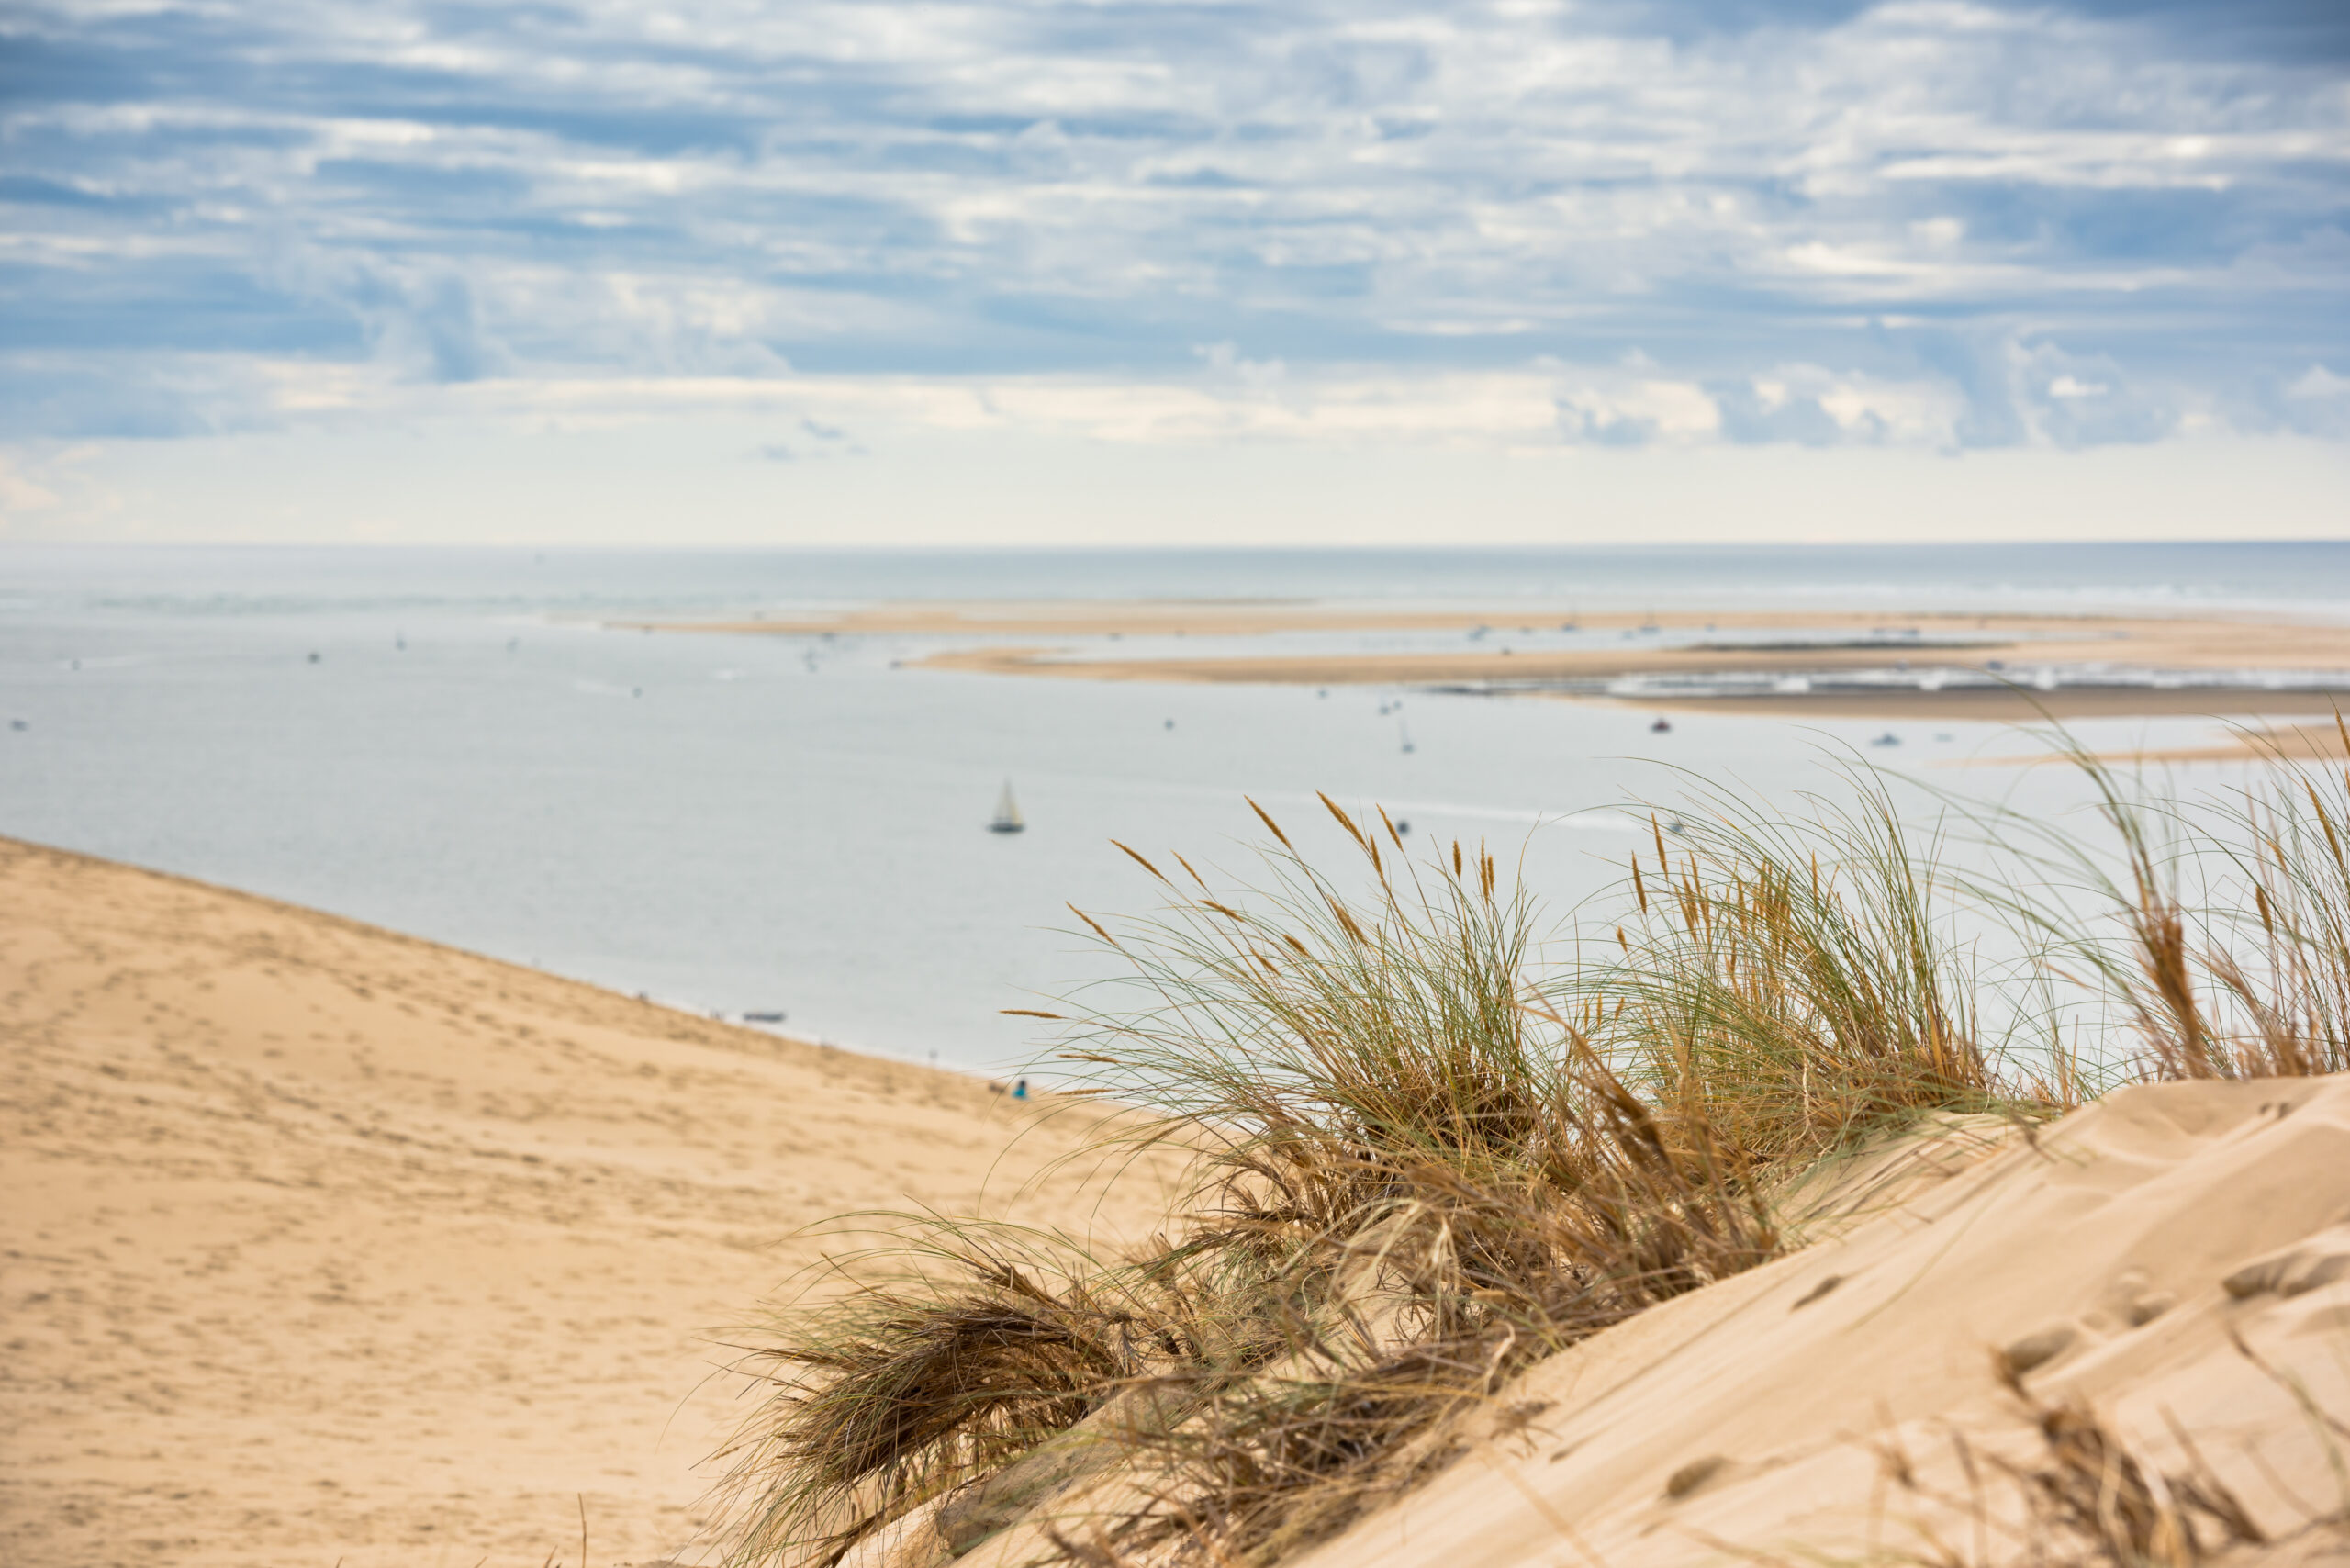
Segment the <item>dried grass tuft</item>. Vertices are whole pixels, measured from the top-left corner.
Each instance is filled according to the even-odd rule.
[[[2218,823],[2138,797],[2081,756],[2115,849],[2100,856],[2066,826],[1975,813],[1997,873],[1952,871],[1943,834],[1913,828],[1881,775],[1854,768],[1844,790],[1785,810],[1701,787],[1682,812],[1654,814],[1595,951],[1545,949],[1534,908],[1481,844],[1410,860],[1392,823],[1322,799],[1351,857],[1342,874],[1318,868],[1263,806],[1248,802],[1270,836],[1254,882],[1218,888],[1179,854],[1189,890],[1124,843],[1165,903],[1147,918],[1079,917],[1125,975],[1063,1013],[1063,1059],[1086,1092],[1113,1095],[1200,1151],[1192,1194],[1146,1255],[1098,1260],[1061,1239],[925,1218],[906,1228],[897,1274],[787,1313],[754,1354],[772,1394],[731,1451],[739,1568],[829,1563],[886,1525],[943,1497],[961,1551],[1028,1512],[1037,1549],[1075,1563],[1274,1563],[1451,1461],[1468,1424],[1521,1368],[1659,1304],[1755,1266],[1786,1247],[1771,1198],[1819,1161],[1922,1117],[1990,1114],[2026,1122],[2060,1113],[2116,1077],[2263,1076],[2350,1068],[2350,784],[2280,773]],[[2105,1562],[2187,1566],[2251,1525],[2209,1477],[2155,1475],[2083,1411],[2029,1404],[2048,1455],[2014,1473],[2042,1540]],[[2067,1009],[2133,1035],[2137,1049],[2099,1065],[2061,1043]],[[2022,939],[2004,968],[1985,968],[1978,943],[1994,924]],[[1083,1501],[1070,1516],[1040,1514],[1045,1495]]]

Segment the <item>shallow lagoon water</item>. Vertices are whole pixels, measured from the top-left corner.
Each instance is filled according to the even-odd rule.
[[[1258,829],[1240,797],[1251,794],[1316,853],[1343,847],[1313,793],[1386,805],[1422,846],[1483,838],[1559,916],[1617,875],[1635,828],[1610,805],[1677,793],[1676,768],[1779,798],[1830,785],[1823,747],[2047,813],[2076,807],[2080,790],[2061,769],[1942,768],[1934,764],[2031,748],[1995,726],[1678,715],[1668,735],[1633,708],[1349,688],[1162,686],[990,677],[904,667],[938,642],[607,631],[598,620],[965,593],[1109,598],[1146,591],[1362,598],[1563,598],[1556,579],[1589,580],[1583,609],[1729,594],[1714,564],[1674,576],[1668,554],[1577,577],[1572,557],[1434,556],[899,556],[588,552],[0,551],[0,832],[285,899],[693,1008],[787,1012],[789,1028],[869,1050],[978,1069],[1015,1060],[1036,1041],[1032,1025],[1000,1015],[1110,971],[1065,908],[1147,913],[1155,886],[1109,839],[1246,871]],[[2294,562],[2113,553],[2020,591],[1999,586],[2013,550],[1969,580],[1947,558],[1912,557],[1907,593],[1888,564],[1783,552],[1736,602],[1804,602],[1825,578],[1876,581],[1887,604],[2048,609],[2047,598],[2110,605],[2350,603],[2350,549],[2302,548]],[[2092,745],[2196,742],[2207,720],[2082,723]],[[1018,836],[983,831],[1002,782],[1013,780],[1030,827]],[[1313,641],[1318,649],[1397,645],[1391,633]]]

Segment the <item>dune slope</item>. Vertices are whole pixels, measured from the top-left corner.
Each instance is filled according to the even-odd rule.
[[[691,1545],[710,1474],[692,1468],[745,1407],[739,1379],[707,1377],[723,1353],[706,1341],[816,1253],[799,1227],[869,1206],[1017,1209],[1024,1219],[1113,1231],[1123,1215],[1063,1173],[1019,1196],[1027,1179],[1086,1136],[1089,1110],[1027,1117],[970,1080],[773,1038],[311,912],[0,839],[0,1305],[8,1326],[0,1371],[0,1561],[15,1563],[419,1564],[578,1561],[582,1508],[594,1563],[654,1562]]]
[[[2154,1084],[2122,1090],[2039,1136],[1949,1165],[1943,1178],[1909,1186],[1897,1205],[1777,1262],[1672,1303],[1535,1368],[1503,1396],[1488,1438],[1423,1491],[1307,1555],[1311,1568],[1404,1568],[1942,1559],[1941,1542],[1970,1563],[2017,1560],[2022,1495],[1997,1461],[2031,1472],[2052,1462],[2023,1397],[2002,1386],[1993,1357],[2010,1357],[2030,1400],[2045,1408],[2080,1401],[2157,1473],[2216,1477],[2244,1503],[2272,1551],[2301,1562],[2350,1556],[2344,1454],[2350,1452],[2350,1079]]]

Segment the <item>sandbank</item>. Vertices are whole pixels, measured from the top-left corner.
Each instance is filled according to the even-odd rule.
[[[711,1474],[693,1468],[749,1406],[713,1342],[816,1255],[804,1226],[874,1207],[996,1212],[1101,1235],[1157,1221],[1165,1204],[1139,1169],[1104,1204],[1070,1171],[1024,1193],[1024,1182],[1079,1145],[1102,1114],[1083,1102],[1016,1108],[972,1079],[778,1038],[278,902],[0,839],[0,1155],[8,1351],[0,1406],[9,1460],[0,1478],[0,1561],[17,1563],[173,1562],[254,1568],[576,1562],[583,1506],[595,1563],[654,1563],[692,1546]]]
[[[1985,722],[2163,715],[2297,716],[2328,714],[2350,695],[2350,625],[2255,617],[2065,616],[1888,611],[1881,609],[1577,613],[1559,607],[1383,608],[1294,601],[1124,601],[882,604],[825,617],[696,623],[666,629],[750,634],[1087,639],[1085,644],[998,641],[945,648],[912,662],[924,668],[1058,678],[1169,683],[1414,686],[1624,703],[1640,708],[1789,717],[1868,717]],[[1104,644],[1113,638],[1379,632],[1478,632],[1474,645],[1443,650],[1119,657]],[[1628,633],[1618,645],[1561,647],[1541,639],[1569,623],[1580,632]],[[1707,682],[1743,683],[1756,689],[1725,695]],[[1644,639],[1693,633],[1695,639],[1652,645]],[[2060,678],[2043,690],[2041,670]]]
[[[2098,761],[2115,766],[2273,763],[2327,763],[2338,765],[2350,760],[2350,732],[2345,731],[2343,715],[2337,711],[2332,722],[2315,725],[2239,727],[2227,731],[2225,739],[2206,745],[2154,747],[2095,753]],[[2076,759],[2065,752],[2046,752],[1946,761],[1937,765],[1956,767],[2070,765]]]

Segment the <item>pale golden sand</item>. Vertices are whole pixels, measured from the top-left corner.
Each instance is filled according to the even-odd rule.
[[[1020,1131],[1010,1104],[970,1080],[777,1039],[305,910],[0,839],[0,1163],[6,1356],[0,1363],[0,1562],[14,1564],[425,1565],[577,1562],[581,1494],[596,1564],[653,1562],[694,1538],[710,1474],[691,1469],[745,1406],[703,1334],[735,1322],[814,1253],[800,1226],[873,1206],[997,1207],[1097,1121],[1082,1105]],[[1115,1232],[1164,1212],[1145,1169],[1108,1209],[1066,1175],[1017,1203],[1023,1218]]]
[[[1713,631],[1712,646],[1554,648],[1512,646],[1512,635],[1558,626],[1567,611],[1508,606],[1460,610],[1404,610],[1246,601],[1090,601],[1063,603],[954,602],[883,605],[827,618],[708,623],[670,629],[757,634],[917,634],[930,636],[1244,636],[1292,632],[1490,630],[1476,647],[1440,652],[1124,658],[1054,644],[951,646],[917,662],[925,667],[1007,675],[1116,681],[1379,686],[1617,679],[1630,676],[1797,674],[1878,668],[1905,658],[1914,669],[1984,670],[1992,658],[2011,665],[2113,665],[2177,671],[2307,670],[2339,673],[2323,689],[2275,690],[2254,685],[2175,689],[2094,686],[2042,692],[1964,689],[1630,699],[1636,707],[1788,717],[1877,717],[2001,722],[2114,716],[2327,714],[2350,695],[2350,624],[2296,624],[2270,619],[1705,610],[1648,615],[1612,613],[1574,617],[1583,630]],[[1917,632],[1915,648],[1890,639],[1864,647],[1766,648],[1739,645],[1740,634],[1818,632],[1830,644],[1858,632]]]
[[[1488,1440],[1419,1495],[1302,1560],[1305,1568],[1499,1568],[1505,1564],[1661,1565],[1729,1562],[1939,1561],[1936,1540],[1969,1549],[1966,1562],[2015,1561],[2019,1544],[1970,1514],[2015,1519],[2017,1494],[1983,1456],[2044,1464],[2047,1454],[1993,1372],[1995,1352],[2031,1361],[2028,1387],[2040,1401],[2087,1401],[2139,1455],[2174,1474],[2195,1469],[2179,1430],[2286,1554],[2266,1561],[2341,1561],[2350,1537],[2312,1520],[2350,1505],[2342,1462],[2350,1420],[2350,1078],[2146,1086],[2123,1090],[2029,1142],[1942,1146],[1942,1165],[1874,1198],[1876,1218],[1772,1265],[1682,1298],[1537,1367],[1502,1397],[1534,1411],[1522,1433]],[[1938,1502],[1890,1482],[1892,1453],[1903,1455]],[[1974,1448],[1977,1474],[1971,1484],[1953,1434]]]
[[[1540,1363],[1496,1393],[1461,1455],[1427,1483],[1294,1561],[1298,1568],[1696,1568],[1705,1565],[2102,1562],[2031,1550],[2009,1464],[2025,1473],[2051,1462],[2024,1403],[2002,1386],[1994,1358],[2021,1369],[2029,1395],[2043,1408],[2080,1400],[2131,1456],[2160,1474],[2217,1482],[2239,1499],[2266,1542],[2222,1563],[2340,1563],[2350,1551],[2350,1482],[2341,1457],[2350,1442],[2350,1078],[2157,1084],[2125,1089],[2030,1139],[1981,1122],[1817,1173],[1792,1203],[1813,1244],[1776,1262],[1672,1301]],[[1091,1511],[1126,1502],[1113,1473],[957,1560],[957,1568],[1018,1568],[1039,1561],[1050,1528],[1084,1541]],[[935,1534],[920,1517],[852,1554],[845,1568],[939,1568]],[[1122,1560],[1147,1568],[1194,1561],[1147,1551]]]

